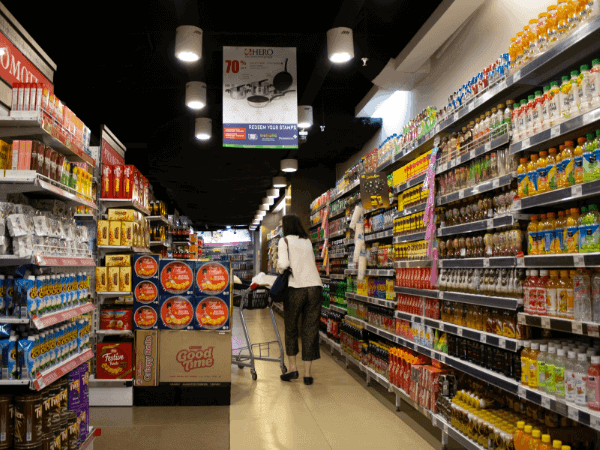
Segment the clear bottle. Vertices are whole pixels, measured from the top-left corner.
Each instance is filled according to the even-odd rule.
[[[550,277],[547,285],[546,310],[547,315],[553,317],[557,317],[558,303],[558,292],[559,284],[558,271],[554,270],[550,270],[549,273]]]
[[[529,355],[529,372],[528,383],[529,387],[533,389],[537,389],[538,373],[537,374],[538,360],[538,356],[540,352],[540,347],[538,343],[531,343],[531,349]]]
[[[585,353],[579,353],[577,356],[577,364],[574,369],[575,381],[575,404],[582,406],[587,406],[587,374],[590,364]]]
[[[569,111],[571,119],[579,114],[578,100],[579,102],[579,72],[576,70],[573,71],[571,71],[571,75],[570,80],[571,88],[569,92],[569,106],[570,110]]]
[[[518,111],[518,123],[517,127],[518,133],[518,140],[526,139],[527,135],[526,133],[527,131],[527,121],[526,119],[528,103],[527,99],[523,99],[520,103],[520,107]]]
[[[569,270],[569,278],[567,282],[567,314],[566,318],[572,320],[574,319],[574,298],[573,279],[576,274],[576,270]]]
[[[558,182],[557,163],[556,159],[557,155],[557,148],[550,148],[548,151],[548,155],[546,159],[546,168],[548,184],[548,190],[554,190],[558,188]]]
[[[560,92],[559,99],[562,121],[569,120],[571,117],[571,107],[570,102],[571,92],[572,88],[570,78],[569,76],[563,76],[561,79]]]
[[[503,127],[500,133],[507,132],[512,133],[512,119],[514,108],[514,100],[506,100],[506,109],[504,109],[503,118]]]
[[[587,390],[587,399],[589,408],[595,411],[600,411],[600,356],[591,356],[591,364],[588,369],[587,375],[587,384],[586,382]]]
[[[565,366],[565,400],[570,403],[576,403],[576,381],[575,376],[577,364],[577,355],[576,351],[568,351],[568,358],[567,362]]]
[[[554,375],[555,397],[558,399],[564,399],[566,390],[565,381],[565,374],[567,359],[565,355],[566,351],[564,348],[559,348],[557,352],[556,356],[554,360]]]
[[[558,317],[567,318],[568,302],[568,292],[569,270],[560,270],[559,286],[557,290],[558,294]]]
[[[548,272],[547,270],[540,270],[540,276],[537,282],[536,295],[537,300],[536,302],[537,310],[537,314],[543,316],[547,315],[546,308],[547,296],[548,292],[547,285],[549,281]]]
[[[556,390],[555,383],[555,375],[556,353],[556,347],[548,345],[548,351],[545,363],[545,368],[546,372],[545,377],[545,391],[550,395],[555,395]]]
[[[548,354],[548,346],[545,344],[541,344],[539,347],[539,352],[537,355],[537,367],[536,371],[537,375],[537,389],[544,392],[546,391],[545,376],[546,378],[546,361]]]
[[[597,107],[600,102],[600,59],[594,59],[592,62],[592,68],[590,71],[590,93],[591,97],[590,104],[590,109]],[[600,2],[597,0],[592,0],[597,4]]]
[[[534,101],[532,107],[532,130],[531,134],[536,134],[542,131],[543,111],[543,91],[535,91]]]
[[[579,268],[573,278],[574,300],[574,320],[582,322],[583,321],[587,321],[592,315],[590,279],[585,269]]]
[[[561,92],[558,80],[550,82],[550,89],[548,93],[548,106],[549,122],[548,126],[551,127],[561,123],[563,120],[561,108]]]
[[[580,80],[579,85],[579,113],[581,114],[589,110],[591,106],[592,96],[592,77],[588,65],[582,65],[580,68],[581,71],[579,77]]]
[[[550,101],[551,96],[549,94],[550,90],[550,86],[545,86],[543,89],[542,103],[542,107],[541,122],[542,126],[541,129],[543,130],[548,128],[550,123],[550,113],[549,109]]]
[[[600,271],[595,271],[591,279],[592,304],[592,322],[600,322]]]
[[[535,95],[529,95],[528,98],[525,114],[525,129],[524,138],[532,135],[534,130],[533,123],[533,114],[535,103]]]

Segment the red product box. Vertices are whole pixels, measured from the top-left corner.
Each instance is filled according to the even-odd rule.
[[[135,180],[135,174],[136,170],[135,166],[131,165],[123,165],[122,189],[121,198],[134,199],[133,195],[135,190],[134,186]]]
[[[124,165],[113,165],[113,198],[123,198],[122,194],[123,192],[123,187]]]
[[[141,203],[141,191],[142,179],[142,175],[136,168],[134,174],[134,184],[133,199],[139,203]]]
[[[150,205],[150,183],[148,180],[148,178],[144,177],[144,187],[143,191],[144,197],[144,207],[149,209]]]
[[[14,170],[18,170],[19,155],[20,151],[21,143],[23,141],[14,140],[12,146],[12,162],[11,169]]]
[[[19,170],[30,170],[31,166],[31,158],[33,141],[22,141],[21,152],[20,150],[19,157],[20,161],[19,162]]]
[[[115,311],[111,309],[103,309],[100,314],[100,330],[110,330],[115,329]]]
[[[133,357],[133,350],[132,343],[127,343],[122,342],[118,343],[98,343],[96,351],[96,379],[129,379],[133,378],[132,373],[134,364]]]
[[[113,179],[113,170],[114,166],[104,164],[102,167],[102,198],[114,198]]]

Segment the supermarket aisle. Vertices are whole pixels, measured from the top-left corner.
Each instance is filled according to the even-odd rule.
[[[248,369],[239,370],[235,365],[232,369],[231,436],[231,449],[317,449],[361,450],[367,448],[387,449],[410,448],[424,450],[441,448],[440,433],[421,414],[404,405],[400,414],[388,399],[391,395],[379,386],[367,387],[360,375],[351,369],[347,370],[325,347],[321,347],[321,359],[314,363],[315,385],[305,386],[302,381],[302,370],[299,379],[289,383],[280,382],[279,376],[281,372],[277,363],[257,362],[258,381],[253,381]],[[268,310],[248,311],[246,316],[252,342],[261,342],[275,339]],[[243,335],[240,328],[234,327],[234,347],[236,338],[243,341]],[[276,314],[280,334],[284,332],[283,319]],[[236,309],[235,318],[239,323],[239,315]]]

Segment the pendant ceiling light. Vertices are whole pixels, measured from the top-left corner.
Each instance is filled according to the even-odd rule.
[[[256,214],[262,218],[263,217],[266,215],[266,211],[258,209]]]
[[[269,210],[269,206],[267,205],[259,205],[259,207],[258,207],[260,211],[267,211]]]
[[[267,190],[267,197],[275,199],[274,198],[280,197],[279,196],[279,189],[271,189]]]
[[[209,118],[200,117],[202,118],[196,118],[195,125],[195,134],[197,139],[202,140],[210,140],[212,133],[212,120]]]
[[[287,185],[287,181],[286,177],[283,176],[273,177],[273,187],[276,188],[285,188]]]
[[[293,172],[297,171],[298,167],[298,161],[295,159],[283,159],[285,160],[281,160],[281,165],[280,167],[283,172]]]
[[[298,108],[298,128],[310,128],[313,124],[313,110],[312,106],[306,105],[299,105]]]
[[[354,56],[353,34],[352,29],[343,27],[330,29],[327,33],[327,47],[329,60],[334,63],[343,63],[351,60]]]
[[[202,30],[197,27],[189,25],[185,25],[183,26],[179,26],[176,30],[175,55],[179,60],[186,62],[195,62],[202,58]]]
[[[262,204],[265,205],[273,205],[274,203],[274,199],[269,197],[266,197],[262,199]]]
[[[206,104],[207,92],[206,84],[202,82],[198,81],[194,81],[186,83],[186,89],[185,100],[186,104],[190,109],[199,110],[205,107]]]

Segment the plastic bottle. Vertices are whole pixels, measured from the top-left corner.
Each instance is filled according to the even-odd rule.
[[[521,384],[528,385],[529,371],[529,357],[531,345],[531,341],[525,341],[523,345],[525,345],[523,349],[520,356],[521,362]]]
[[[596,271],[593,275],[591,279],[592,304],[592,322],[600,322],[600,272]]]
[[[592,315],[590,279],[588,275],[584,269],[578,268],[574,277],[573,278],[574,300],[574,320],[579,321],[587,321]]]
[[[591,106],[591,102],[592,96],[591,91],[592,77],[588,65],[583,65],[580,67],[580,71],[579,95],[579,99],[578,103],[579,107],[579,114],[583,113],[589,110]]]
[[[549,273],[550,277],[547,285],[546,310],[546,315],[553,317],[557,317],[558,301],[558,288],[559,286],[558,271],[554,270],[550,270]]]
[[[569,76],[562,76],[561,81],[559,99],[561,115],[561,121],[567,120],[571,118],[570,111],[571,110],[569,101],[570,97],[570,92],[572,88]]]
[[[538,192],[538,186],[537,167],[538,155],[532,154],[531,159],[527,164],[527,173],[529,185],[528,194],[530,196],[536,195]]]
[[[523,435],[521,449],[524,450],[529,450],[530,443],[532,439],[532,426],[530,425],[525,425],[524,429],[524,433]]]
[[[533,113],[535,102],[535,95],[529,95],[528,98],[527,105],[525,113],[525,132],[524,137],[532,136],[533,132]]]
[[[541,444],[541,438],[540,440],[541,435],[541,431],[535,428],[532,432],[532,438],[529,444],[528,450],[539,450],[539,448]]]
[[[526,118],[528,103],[527,98],[520,101],[520,106],[518,112],[518,140],[521,140],[528,136],[526,134],[527,128],[527,123]]]
[[[556,233],[556,222],[555,213],[551,212],[547,214],[546,223],[544,230],[544,254],[557,254],[555,237]]]
[[[537,377],[537,389],[541,391],[546,391],[545,377],[546,377],[546,361],[548,354],[548,346],[545,344],[541,344],[539,347],[539,352],[537,356],[537,371],[536,369]]]
[[[569,274],[568,270],[560,270],[559,286],[557,290],[558,294],[558,317],[567,318],[568,300],[568,288]]]
[[[556,440],[553,441],[553,447],[552,445],[553,450],[555,449],[560,450],[561,450],[562,445],[562,441]]]
[[[570,80],[571,88],[569,92],[569,108],[570,117],[573,118],[579,114],[578,104],[577,103],[579,99],[579,72],[576,70],[571,71],[571,75]]]
[[[535,95],[534,100],[532,106],[532,134],[536,134],[542,131],[542,126],[543,104],[543,91],[535,91]]]
[[[574,176],[575,184],[582,184],[584,179],[583,159],[584,149],[587,139],[582,137],[577,139],[577,145],[574,150]]]
[[[600,216],[597,209],[597,205],[591,203],[588,207],[588,211],[586,215],[581,218],[582,225],[580,228],[580,249],[584,252],[596,252],[600,251]]]
[[[583,149],[583,183],[587,182],[594,181],[594,174],[598,164],[594,154],[594,150],[596,149],[597,143],[594,139],[594,134],[586,134],[586,141],[585,145]]]
[[[542,117],[541,115],[542,130],[547,129],[550,125],[550,111],[549,113],[551,95],[550,94],[550,86],[544,86],[543,90],[542,105]]]
[[[525,422],[523,421],[518,421],[517,424],[517,429],[515,433],[514,434],[514,444],[515,450],[521,450],[522,448],[522,441],[524,437],[524,432]]]
[[[564,210],[558,212],[558,217],[555,223],[554,242],[554,246],[555,254],[559,254],[566,251],[564,244],[564,233],[566,226],[567,219],[566,219]]]
[[[518,194],[519,198],[526,198],[529,194],[529,182],[527,170],[527,158],[520,158],[520,164],[517,168]]]
[[[537,369],[537,358],[540,352],[540,347],[538,343],[531,343],[531,349],[529,355],[529,372],[528,383],[529,387],[533,389],[537,389],[537,382],[538,378]]]
[[[594,59],[592,62],[592,68],[590,71],[590,88],[591,100],[590,109],[597,107],[600,102],[600,59]],[[594,0],[594,4],[599,4],[598,0]]]
[[[539,300],[537,296],[538,290],[537,291],[538,283],[538,270],[530,270],[529,291],[529,299],[528,303],[529,307],[529,314],[534,314],[534,315],[538,313],[538,302]]]
[[[528,255],[536,255],[540,254],[538,247],[538,227],[539,229],[538,216],[534,215],[530,217],[530,221],[527,228],[528,244]]]
[[[551,395],[555,395],[556,390],[555,383],[555,375],[556,353],[556,347],[552,346],[549,346],[547,355],[545,363],[545,371],[546,369],[545,378],[545,391]]]
[[[548,151],[548,155],[546,158],[546,171],[548,190],[553,190],[558,188],[558,177],[556,164],[557,148],[550,148]]]
[[[565,400],[570,403],[575,403],[576,399],[576,388],[575,371],[577,364],[577,353],[574,351],[568,351],[568,358],[567,362],[565,366]]]
[[[563,169],[563,174],[564,180],[563,187],[571,186],[575,184],[575,177],[574,170],[575,166],[574,161],[574,141],[567,141],[561,153],[561,158]]]
[[[563,121],[561,112],[560,93],[559,81],[552,81],[550,84],[550,89],[548,93],[548,104],[549,124],[549,128],[559,124]]]
[[[575,404],[582,406],[587,406],[587,374],[590,364],[585,353],[579,353],[577,356],[577,364],[574,369],[575,381],[575,387],[576,391],[575,396]]]
[[[538,254],[543,255],[545,254],[545,237],[546,237],[545,233],[548,227],[547,217],[546,214],[541,214],[538,226],[537,240],[538,242],[537,246],[538,248]]]
[[[591,364],[588,369],[587,374],[587,399],[589,408],[595,411],[600,411],[600,356],[591,356]]]
[[[566,253],[579,253],[579,211],[577,208],[571,208],[570,214],[567,218],[567,225],[565,229]]]
[[[566,281],[567,287],[566,293],[567,291],[567,313],[566,318],[572,320],[574,319],[574,297],[573,282],[573,278],[576,274],[575,270],[569,270],[569,277]]]
[[[537,294],[536,298],[537,300],[536,304],[537,308],[537,314],[544,316],[547,314],[546,309],[546,301],[548,293],[547,290],[547,285],[549,281],[548,272],[547,270],[540,270],[540,276],[537,282],[537,286],[536,290]]]
[[[564,348],[559,348],[557,352],[556,356],[554,360],[554,377],[555,397],[558,399],[564,399],[566,386],[565,385],[565,373],[567,361],[565,354],[566,352]]]
[[[539,450],[552,450],[551,440],[551,436],[547,434],[543,434],[545,435],[542,435],[541,444],[539,448]]]

